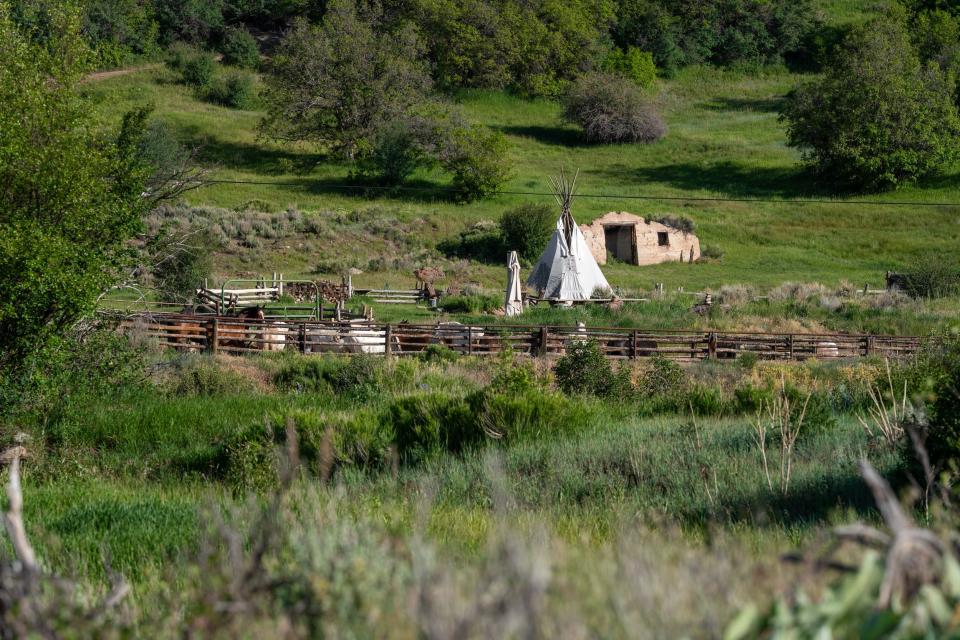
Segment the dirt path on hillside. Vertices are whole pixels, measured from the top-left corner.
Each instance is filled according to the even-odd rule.
[[[83,80],[84,83],[91,82],[95,82],[148,70],[162,66],[158,63],[120,69],[92,73],[86,76]]]

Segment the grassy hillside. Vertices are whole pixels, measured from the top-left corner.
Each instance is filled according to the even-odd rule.
[[[548,177],[561,168],[581,170],[581,196],[574,213],[582,223],[613,209],[642,214],[672,213],[694,219],[702,243],[722,248],[723,260],[691,265],[634,266],[610,265],[605,269],[612,284],[628,289],[648,289],[655,281],[692,290],[737,282],[768,286],[789,280],[834,283],[842,279],[880,285],[884,270],[901,268],[927,251],[952,256],[960,244],[960,207],[925,208],[887,205],[839,205],[763,202],[659,201],[587,195],[688,197],[780,200],[829,197],[798,165],[798,153],[787,147],[777,113],[779,101],[803,77],[776,69],[752,75],[697,66],[683,71],[676,79],[662,82],[658,99],[671,129],[664,139],[652,145],[584,145],[576,130],[562,123],[556,102],[524,100],[498,92],[470,91],[455,96],[472,119],[505,132],[512,146],[510,157],[517,170],[506,191],[548,192]],[[335,224],[317,242],[298,250],[302,237],[274,238],[260,251],[220,258],[221,271],[258,270],[305,274],[324,264],[352,264],[368,272],[355,279],[360,284],[410,284],[409,265],[388,263],[398,254],[430,253],[417,262],[442,262],[434,247],[479,220],[495,220],[507,208],[531,199],[550,201],[549,195],[505,195],[465,206],[448,202],[441,175],[427,171],[415,176],[414,189],[374,198],[340,187],[348,182],[349,167],[329,161],[307,145],[280,145],[257,139],[258,112],[225,109],[199,101],[163,68],[153,69],[88,85],[106,120],[113,121],[131,105],[151,102],[185,142],[203,145],[203,162],[216,167],[215,178],[268,184],[210,186],[187,195],[189,203],[235,209],[254,199],[280,211],[291,206],[328,222],[351,215],[358,233],[341,234]],[[960,173],[954,172],[898,192],[856,199],[878,201],[960,202]],[[463,279],[499,287],[503,269],[500,264],[459,264]],[[389,258],[371,273],[366,264],[377,257]],[[401,242],[381,242],[385,229]]]

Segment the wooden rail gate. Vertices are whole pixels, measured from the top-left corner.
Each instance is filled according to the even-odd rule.
[[[532,356],[560,356],[572,345],[587,340],[595,341],[605,356],[614,359],[635,359],[658,355],[676,360],[731,359],[748,353],[765,360],[789,360],[854,358],[870,356],[901,358],[915,354],[922,346],[923,338],[906,336],[831,334],[796,334],[729,332],[660,331],[623,328],[580,328],[576,327],[443,323],[433,325],[387,324],[356,320],[336,322],[265,320],[171,314],[142,314],[121,320],[121,328],[129,334],[147,337],[164,346],[180,350],[217,353],[235,353],[292,350],[307,354],[322,353],[368,353],[390,355],[414,355],[440,344],[463,355],[493,355],[505,350]]]

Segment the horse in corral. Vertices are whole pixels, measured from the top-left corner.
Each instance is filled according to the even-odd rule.
[[[311,325],[306,328],[304,350],[308,353],[362,353],[381,354],[386,352],[386,330],[378,329],[363,320],[351,320],[351,321],[334,325]],[[398,352],[400,343],[396,335],[392,337],[391,351]]]
[[[191,352],[204,350],[206,339],[204,321],[200,319],[194,320],[187,316],[200,316],[198,307],[191,305],[186,305],[181,311],[180,315],[168,323],[164,322],[165,332],[170,345],[175,349]]]
[[[221,335],[230,336],[220,340],[219,346],[227,350],[233,350],[244,351],[254,349],[263,349],[265,328],[263,324],[243,325],[238,327],[227,324],[221,328]],[[264,308],[260,306],[252,306],[238,310],[236,317],[242,320],[265,320]]]
[[[284,322],[278,322],[264,326],[260,336],[261,340],[259,346],[265,351],[278,352],[284,350],[286,346],[287,336],[290,330],[288,324]]]

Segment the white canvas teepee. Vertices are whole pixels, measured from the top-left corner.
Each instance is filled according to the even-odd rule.
[[[576,175],[568,182],[562,172],[560,177],[553,180],[557,199],[562,211],[552,238],[527,281],[527,285],[539,291],[542,298],[566,301],[589,299],[596,288],[609,288],[609,284],[601,271],[587,245],[583,235],[573,218],[570,207],[574,193]]]

